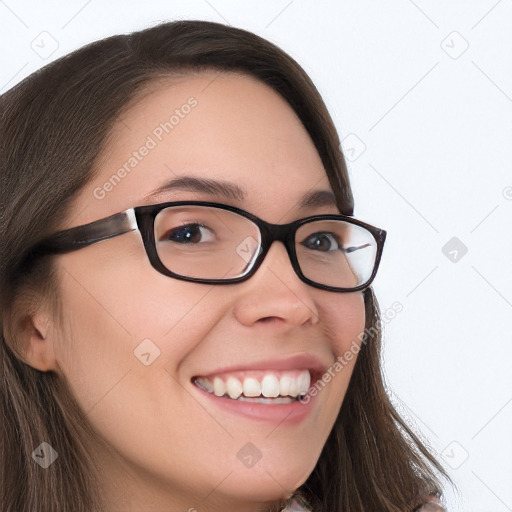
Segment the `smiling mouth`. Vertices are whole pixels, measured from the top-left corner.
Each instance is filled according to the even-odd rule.
[[[235,372],[212,376],[197,376],[192,379],[193,384],[205,391],[217,397],[236,401],[269,404],[286,404],[299,401],[307,395],[312,378],[310,370],[304,369],[302,370],[284,370],[250,371]]]

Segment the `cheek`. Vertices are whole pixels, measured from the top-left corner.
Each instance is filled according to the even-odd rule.
[[[359,346],[362,333],[364,332],[366,319],[365,314],[364,296],[362,292],[353,292],[355,293],[338,294],[321,304],[320,315],[321,315],[325,337],[331,342],[333,351],[335,357],[341,356],[348,350],[355,345]],[[357,356],[357,349],[354,350]]]
[[[318,382],[313,387],[314,393],[321,394],[326,390],[327,394],[325,411],[329,418],[325,423],[332,427],[340,409],[354,369],[361,345],[361,340],[364,333],[366,319],[365,314],[364,296],[361,291],[347,294],[341,294],[324,304],[320,313],[323,319],[323,327],[325,336],[331,343],[333,363]]]
[[[105,258],[94,261],[97,265],[94,272],[90,272],[90,266],[79,258],[62,260],[61,293],[65,328],[56,351],[59,366],[86,412],[93,407],[129,373],[131,377],[147,378],[147,369],[152,367],[154,375],[166,370],[172,373],[210,330],[222,314],[211,301],[204,300],[211,287],[205,286],[193,286],[189,283],[166,278],[147,266],[147,260],[141,259],[139,268],[129,257],[130,268],[124,268],[125,264],[114,251],[109,251]]]

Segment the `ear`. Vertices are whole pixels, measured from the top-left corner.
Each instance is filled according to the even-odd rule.
[[[40,371],[44,372],[57,369],[57,365],[55,357],[55,332],[52,320],[48,312],[42,310],[26,317],[21,328],[20,339],[24,354],[24,360],[27,364]]]

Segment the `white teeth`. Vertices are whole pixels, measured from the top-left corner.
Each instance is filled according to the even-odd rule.
[[[242,386],[240,380],[235,377],[230,377],[227,379],[226,386],[227,392],[231,399],[237,399],[242,393]]]
[[[296,371],[298,370],[284,371],[277,372],[280,377],[276,376],[276,372],[269,371],[261,380],[252,376],[248,376],[244,378],[240,379],[232,375],[226,375],[222,378],[218,376],[213,377],[213,381],[205,377],[199,377],[195,379],[196,384],[202,389],[219,397],[228,396],[232,399],[246,401],[261,401],[261,403],[289,403],[299,396],[306,395],[309,389],[311,378],[309,370]]]
[[[291,392],[294,380],[291,376],[283,375],[280,379],[279,385],[280,389],[280,393],[282,396],[286,396],[291,395],[290,390]]]
[[[261,388],[261,392],[264,397],[270,398],[274,398],[279,396],[280,392],[279,385],[279,381],[275,375],[269,375],[265,376],[262,381]]]
[[[259,397],[261,394],[261,387],[260,383],[257,379],[253,378],[245,378],[243,384],[243,394],[247,397]]]
[[[223,380],[219,377],[215,377],[213,383],[213,390],[215,395],[221,397],[219,396],[223,396],[226,392],[226,386]]]
[[[310,386],[310,376],[309,372],[302,372],[298,380],[298,394],[307,394],[308,391]]]
[[[208,379],[204,378],[199,378],[197,379],[196,380],[197,384],[203,389],[211,393],[215,392],[214,391],[214,388],[212,384]]]

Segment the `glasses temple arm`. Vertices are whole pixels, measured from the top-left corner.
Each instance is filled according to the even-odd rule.
[[[37,255],[63,253],[79,249],[100,241],[115,237],[138,229],[135,213],[133,208],[132,208],[103,219],[98,220],[85,225],[67,229],[59,232],[51,236],[44,240],[35,247],[33,252]]]

